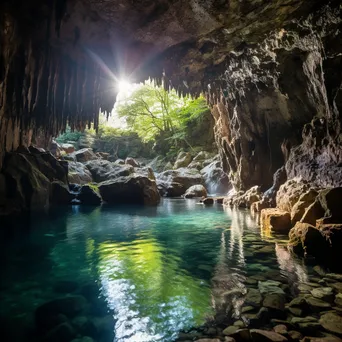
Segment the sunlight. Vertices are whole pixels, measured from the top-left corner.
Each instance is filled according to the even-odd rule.
[[[119,92],[128,92],[132,87],[132,86],[127,80],[123,79],[119,80],[118,84],[118,88]]]

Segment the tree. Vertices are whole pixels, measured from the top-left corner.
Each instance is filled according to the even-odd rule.
[[[163,86],[159,87],[152,82],[148,82],[136,88],[129,97],[118,102],[116,107],[116,111],[120,117],[124,117],[129,128],[136,132],[145,141],[155,140],[157,136],[177,142],[177,140],[186,140],[185,131],[188,122],[208,112],[208,108],[203,97],[195,100],[188,97],[179,97],[175,90],[166,91]]]

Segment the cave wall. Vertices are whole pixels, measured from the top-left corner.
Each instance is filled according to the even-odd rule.
[[[74,13],[72,21],[66,10],[66,1],[62,0],[29,2],[15,1],[3,1],[0,6],[0,128],[0,169],[6,152],[13,151],[20,145],[28,146],[39,132],[43,131],[47,140],[65,129],[67,123],[74,129],[82,130],[85,126],[93,123],[97,126],[99,110],[108,112],[112,110],[115,97],[115,88],[113,91],[113,80],[92,55],[92,49],[100,53],[102,59],[108,56],[107,65],[110,65],[111,53],[100,49],[109,41],[105,31],[98,22],[98,18],[84,9],[79,3],[69,5],[68,10]],[[80,35],[86,31],[88,35]]]
[[[262,43],[252,46],[247,45],[229,55],[223,77],[209,88],[208,99],[212,106],[212,113],[215,120],[215,134],[224,167],[236,190],[246,190],[255,185],[261,185],[264,190],[271,186],[274,172],[285,163],[288,179],[299,176],[322,187],[341,185],[341,134],[340,130],[341,94],[341,8],[327,6],[303,20],[296,20],[282,28],[271,33]]]

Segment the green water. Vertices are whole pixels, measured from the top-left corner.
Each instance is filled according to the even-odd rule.
[[[54,290],[55,283],[61,280],[72,280],[82,285],[92,283],[97,285],[104,310],[114,319],[114,342],[138,342],[173,341],[179,332],[202,324],[214,316],[217,311],[230,309],[232,314],[238,316],[242,303],[232,301],[228,303],[222,299],[228,290],[245,288],[249,278],[261,276],[265,279],[281,278],[295,291],[298,283],[307,281],[308,271],[300,261],[294,260],[282,246],[273,242],[270,238],[262,239],[258,227],[248,212],[223,210],[222,206],[203,207],[194,200],[179,200],[166,199],[157,207],[86,207],[60,208],[47,216],[33,216],[30,222],[26,221],[20,224],[29,227],[28,231],[3,243],[0,250],[3,263],[0,293],[1,298],[0,318],[6,317],[6,322],[13,322],[29,329],[35,308],[43,303],[59,296]],[[274,246],[268,255],[254,256],[254,250],[264,246]],[[112,340],[109,336],[102,341]]]

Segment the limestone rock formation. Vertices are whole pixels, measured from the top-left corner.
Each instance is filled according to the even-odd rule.
[[[158,188],[162,196],[175,197],[183,195],[188,188],[194,185],[201,184],[203,183],[203,179],[200,173],[195,169],[180,168],[176,170],[168,170],[158,174],[157,178],[157,182]]]
[[[207,192],[205,188],[202,184],[198,184],[200,185],[194,185],[187,189],[184,195],[184,198],[204,197],[208,196],[207,195]]]
[[[147,177],[133,174],[125,177],[123,176],[110,180],[105,181],[99,184],[99,188],[100,194],[102,198],[105,202],[112,203],[116,203],[123,204],[127,203],[132,204],[139,204],[154,205],[158,204],[160,200],[160,196],[155,182]]]

